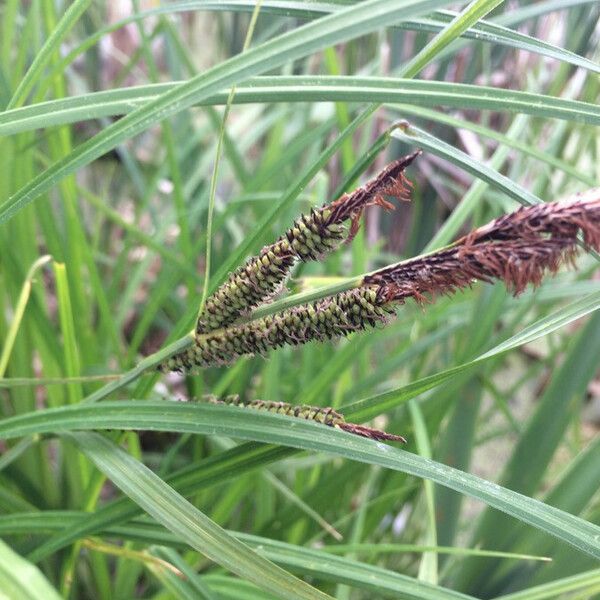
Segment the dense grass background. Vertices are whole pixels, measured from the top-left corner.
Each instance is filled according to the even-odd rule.
[[[598,421],[600,341],[600,291],[596,256],[581,256],[577,271],[566,271],[514,300],[502,286],[474,285],[472,290],[421,308],[408,304],[388,327],[333,343],[278,351],[194,377],[159,376],[152,368],[171,352],[187,345],[203,290],[211,291],[246,257],[281,233],[301,211],[335,198],[391,159],[419,147],[425,152],[410,170],[414,201],[388,214],[372,209],[354,243],[324,261],[297,268],[285,303],[323,296],[370,269],[443,246],[458,235],[522,204],[549,201],[599,185],[599,4],[582,0],[503,3],[479,0],[465,7],[441,0],[345,2],[267,1],[193,1],[158,4],[4,0],[0,7],[0,405],[0,589],[12,598],[504,598],[590,598],[600,591],[600,533]],[[410,439],[403,450],[310,423],[233,407],[167,402],[212,393],[338,407],[355,422],[367,420]]]

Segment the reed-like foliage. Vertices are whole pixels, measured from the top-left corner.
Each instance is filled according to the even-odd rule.
[[[335,599],[407,598],[425,600],[595,597],[600,580],[598,377],[600,362],[600,287],[597,277],[598,225],[598,25],[600,6],[588,0],[519,2],[476,0],[453,12],[449,0],[273,1],[127,3],[6,0],[0,3],[0,541],[0,596],[21,599]]]

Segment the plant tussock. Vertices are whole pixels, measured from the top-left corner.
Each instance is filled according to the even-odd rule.
[[[385,267],[366,275],[355,288],[309,303],[286,309],[266,317],[235,323],[247,310],[266,298],[282,283],[296,260],[317,260],[340,243],[346,234],[351,240],[365,206],[374,205],[392,208],[385,196],[392,194],[404,199],[410,187],[402,172],[420,153],[413,153],[391,164],[364,186],[332,203],[299,218],[282,237],[236,271],[208,302],[197,327],[194,346],[166,360],[161,369],[186,371],[231,363],[241,356],[266,353],[274,348],[336,338],[387,322],[396,305],[412,298],[421,303],[440,294],[447,294],[470,286],[477,280],[488,282],[501,279],[514,294],[522,292],[528,284],[538,285],[546,272],[553,273],[564,263],[572,262],[582,242],[586,248],[600,251],[600,190],[593,190],[586,195],[562,201],[521,208],[472,231],[450,246],[426,255]],[[347,235],[342,225],[346,220],[351,222]]]

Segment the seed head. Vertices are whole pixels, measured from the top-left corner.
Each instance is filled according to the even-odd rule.
[[[193,346],[167,360],[163,366],[163,370],[187,371],[230,363],[245,355],[264,354],[273,349],[287,345],[293,346],[306,343],[312,340],[322,341],[347,335],[355,331],[359,331],[386,321],[393,308],[386,298],[383,287],[363,286],[311,303],[294,307],[273,315],[251,321],[245,324],[235,325],[214,333],[205,335],[196,335],[196,340]]]
[[[263,248],[258,256],[250,258],[245,264],[230,275],[228,279],[207,301],[204,309],[197,322],[196,332],[200,334],[224,327],[277,293],[283,285],[295,263],[319,260],[326,254],[338,248],[345,238],[351,239],[358,230],[361,215],[367,206],[378,205],[390,210],[394,206],[383,197],[387,194],[407,201],[411,185],[402,173],[421,152],[419,151],[393,162],[365,185],[327,205],[300,216],[288,230],[274,243]],[[351,221],[350,231],[347,235],[344,221]]]
[[[266,317],[204,335],[197,334],[194,346],[166,361],[162,369],[185,371],[229,363],[244,355],[263,354],[280,346],[303,344],[313,340],[321,341],[347,335],[385,322],[394,311],[395,305],[404,303],[408,297],[422,302],[439,294],[447,294],[469,286],[476,280],[488,282],[501,279],[515,295],[521,293],[528,284],[538,285],[546,272],[555,273],[564,262],[572,262],[578,251],[580,234],[586,247],[600,252],[600,189],[587,191],[586,197],[522,208],[473,231],[450,246],[427,255],[380,269],[364,277],[360,286],[315,302],[294,307]],[[336,219],[354,218],[354,208],[344,205],[346,212],[334,203],[320,223],[338,224]],[[371,198],[387,192],[386,174],[378,184],[370,182]],[[398,174],[388,176],[398,182]]]
[[[399,441],[406,444],[405,438],[366,426],[346,422],[343,415],[330,407],[319,407],[307,405],[294,405],[282,402],[255,400],[244,402],[239,395],[230,395],[220,398],[213,396],[205,396],[206,401],[215,404],[229,404],[251,409],[262,410],[292,417],[315,421],[322,424],[340,429],[366,438],[382,441]]]

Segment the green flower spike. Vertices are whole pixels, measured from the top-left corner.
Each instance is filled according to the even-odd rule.
[[[343,415],[330,407],[319,407],[307,405],[294,405],[282,402],[255,400],[246,403],[237,395],[230,395],[222,398],[211,396],[204,396],[205,400],[214,404],[227,404],[247,408],[266,411],[297,418],[314,421],[330,427],[341,429],[359,436],[380,441],[398,441],[406,444],[405,438],[366,426],[346,422]]]
[[[243,324],[232,326],[210,334],[196,335],[196,343],[187,350],[168,359],[161,368],[166,371],[187,371],[230,363],[244,355],[265,354],[270,350],[287,345],[298,345],[314,340],[321,341],[347,335],[385,321],[391,311],[384,288],[372,287],[360,287],[311,303],[291,308],[272,315]]]

